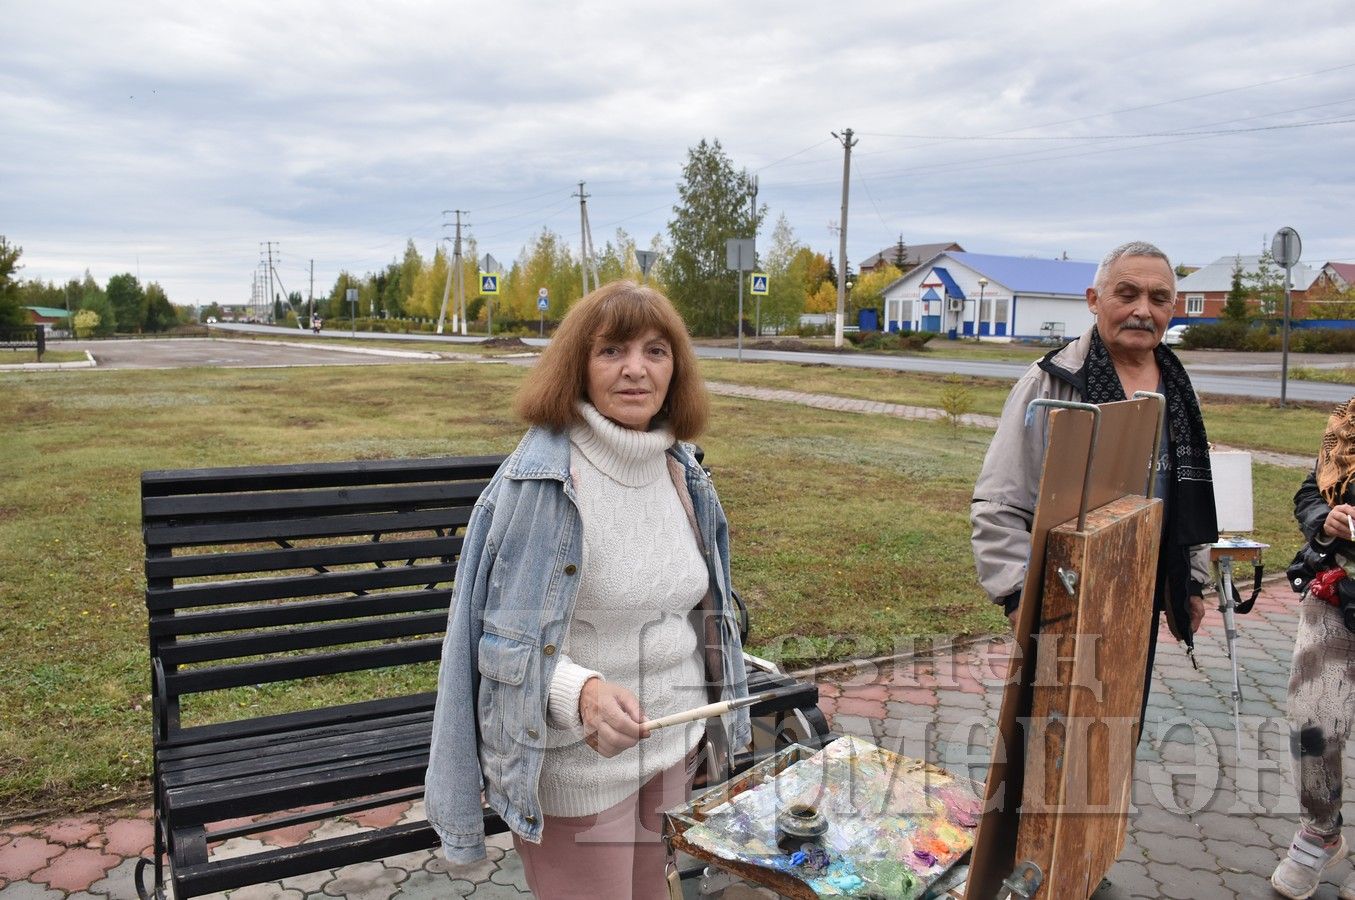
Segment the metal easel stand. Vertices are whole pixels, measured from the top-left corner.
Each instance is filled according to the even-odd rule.
[[[1013,872],[1003,883],[994,900],[1030,900],[1036,896],[1044,881],[1044,874],[1036,863],[1028,860],[1018,863]],[[963,864],[957,864],[930,887],[921,900],[948,900],[953,897],[962,896],[968,879],[969,867]]]
[[[1231,665],[1231,695],[1233,707],[1237,761],[1242,759],[1242,731],[1240,717],[1240,705],[1241,699],[1238,657],[1236,647],[1238,634],[1235,615],[1249,613],[1260,590],[1263,569],[1261,553],[1268,545],[1244,539],[1230,539],[1214,544],[1210,551],[1217,571],[1216,587],[1219,600],[1219,610],[1223,617],[1226,646]],[[1253,591],[1247,601],[1241,602],[1233,580],[1233,563],[1235,554],[1251,562],[1255,571]]]

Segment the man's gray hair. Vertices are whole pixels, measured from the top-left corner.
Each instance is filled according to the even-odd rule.
[[[1104,290],[1104,281],[1115,262],[1124,256],[1140,256],[1158,258],[1164,261],[1172,274],[1172,292],[1176,294],[1176,275],[1174,267],[1165,253],[1155,245],[1145,241],[1130,241],[1111,250],[1103,258],[1097,268],[1094,276],[1093,287],[1101,294]]]

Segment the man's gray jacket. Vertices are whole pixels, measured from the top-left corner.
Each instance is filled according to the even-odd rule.
[[[972,544],[979,580],[987,595],[1009,612],[1016,607],[1025,577],[1030,550],[1030,531],[1047,440],[1048,409],[1038,409],[1028,428],[1025,422],[1027,407],[1032,400],[1039,398],[1084,402],[1077,384],[1091,346],[1091,329],[1078,339],[1029,367],[1007,397],[997,432],[987,452],[976,486],[971,510]],[[1191,547],[1191,579],[1201,585],[1210,582],[1209,544]]]

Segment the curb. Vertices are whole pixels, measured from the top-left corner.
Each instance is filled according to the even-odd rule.
[[[85,350],[86,361],[80,362],[44,363],[29,363],[0,365],[0,371],[43,371],[96,368],[97,364],[90,351]]]
[[[440,354],[418,351],[407,351],[376,348],[364,348],[341,345],[318,347],[314,344],[301,342],[268,340],[266,344],[312,350],[318,349],[363,355],[422,360],[434,360],[441,359]],[[257,345],[260,341],[250,339],[213,337],[207,339],[214,341]]]

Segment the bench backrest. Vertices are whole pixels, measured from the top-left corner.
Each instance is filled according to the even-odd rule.
[[[0,345],[9,348],[22,349],[31,348],[35,350],[40,362],[42,354],[45,352],[46,336],[45,326],[41,323],[36,324],[0,327]]]
[[[185,695],[438,660],[457,559],[473,505],[504,456],[479,457],[390,460],[144,472],[141,480],[151,658],[157,662],[157,731],[164,740],[180,728],[180,698]]]

